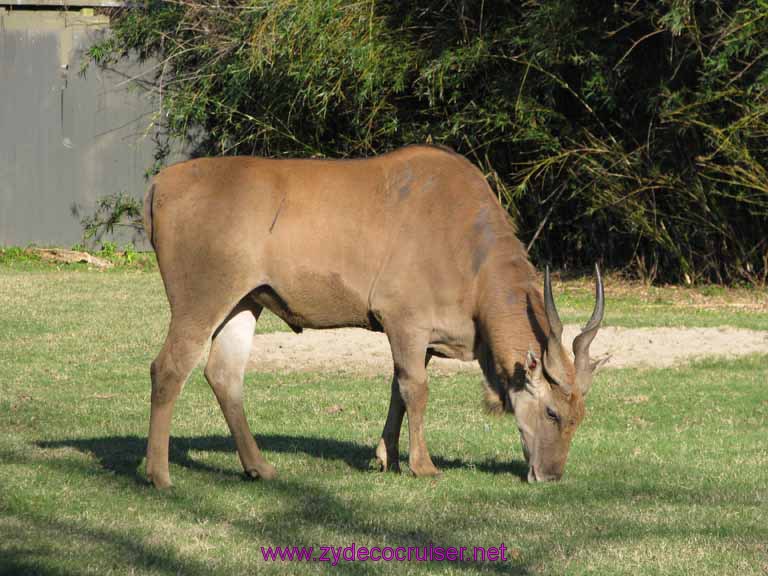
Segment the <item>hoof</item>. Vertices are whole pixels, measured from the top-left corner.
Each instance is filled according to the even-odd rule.
[[[169,475],[163,475],[147,473],[147,478],[149,483],[159,490],[167,490],[173,486]]]
[[[376,461],[375,468],[378,472],[388,472],[399,473],[401,472],[399,463],[400,462],[396,461],[388,465],[385,461],[378,457],[376,457]]]
[[[439,469],[438,469],[431,463],[420,465],[410,465],[409,467],[412,475],[416,477],[428,477],[436,478],[441,476],[442,474]]]
[[[276,479],[278,474],[275,467],[268,463],[264,462],[256,467],[245,471],[246,475],[250,478],[254,479],[271,480]]]
[[[398,457],[395,455],[391,455],[387,453],[386,446],[383,439],[381,439],[376,449],[376,464],[379,471],[384,472],[388,471],[399,472],[400,470]]]

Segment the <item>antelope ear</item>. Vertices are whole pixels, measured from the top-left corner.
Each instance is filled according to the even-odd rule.
[[[525,369],[527,374],[532,374],[536,372],[540,373],[541,369],[540,362],[533,351],[529,349],[526,355],[525,364]]]
[[[606,364],[611,360],[612,356],[611,354],[607,354],[602,357],[595,360],[590,363],[590,368],[593,376],[599,372],[604,366]]]
[[[525,385],[527,390],[536,395],[536,391],[542,387],[542,363],[532,350],[529,350],[526,355],[525,362],[525,367],[526,381]]]
[[[576,384],[581,391],[583,396],[586,397],[590,390],[594,377],[600,370],[612,357],[609,353],[589,363],[589,369],[587,372],[586,370],[576,373]]]

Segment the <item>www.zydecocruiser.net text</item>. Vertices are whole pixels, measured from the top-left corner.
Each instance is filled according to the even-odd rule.
[[[336,546],[302,547],[290,546],[260,547],[264,561],[327,562],[334,566],[341,562],[367,561],[432,562],[505,562],[509,560],[507,553],[508,549],[503,543],[498,546],[485,547],[475,546],[471,550],[467,547],[445,547],[431,544],[419,547],[391,546],[373,547],[359,546],[354,543],[346,547]]]

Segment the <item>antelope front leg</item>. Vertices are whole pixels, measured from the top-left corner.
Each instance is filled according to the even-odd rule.
[[[432,462],[424,436],[424,418],[428,397],[428,388],[425,370],[423,375],[412,375],[401,372],[398,378],[400,386],[400,391],[403,398],[408,416],[409,436],[409,466],[412,473],[416,476],[434,476],[440,473]]]
[[[376,450],[376,456],[377,462],[381,471],[400,471],[399,458],[399,440],[402,427],[403,418],[406,412],[405,404],[400,393],[399,383],[397,378],[393,376],[391,387],[391,393],[388,414],[387,418],[381,438]],[[425,369],[431,358],[431,354],[427,354],[424,361]]]
[[[394,471],[399,471],[399,441],[403,418],[406,411],[405,405],[400,394],[399,386],[397,378],[393,377],[391,385],[391,394],[388,414],[381,438],[376,450],[376,458],[381,471],[393,470]]]
[[[395,372],[393,386],[397,384],[398,391],[408,417],[409,437],[409,467],[414,476],[434,476],[440,473],[431,460],[424,436],[424,417],[428,396],[427,374],[426,367],[428,360],[426,349],[429,335],[420,332],[408,333],[388,332],[394,363]],[[397,454],[397,443],[396,439],[399,434],[399,422],[395,422],[391,403],[390,412],[382,439],[387,458]]]

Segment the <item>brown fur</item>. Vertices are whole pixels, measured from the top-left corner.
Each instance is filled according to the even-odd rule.
[[[376,453],[383,469],[397,466],[399,434],[405,412],[409,413],[410,469],[417,475],[436,475],[423,435],[423,416],[427,401],[426,365],[432,355],[480,360],[487,378],[486,395],[494,409],[513,410],[525,382],[523,363],[528,349],[540,356],[545,351],[549,330],[537,277],[507,215],[477,168],[458,154],[433,147],[413,146],[368,160],[274,160],[255,158],[202,158],[169,167],[156,176],[145,198],[145,227],[155,247],[172,315],[166,343],[152,365],[152,403],[146,473],[157,486],[168,486],[168,442],[173,403],[211,336],[213,341],[206,374],[232,431],[245,470],[251,475],[269,478],[275,473],[255,444],[242,409],[242,379],[255,320],[266,306],[295,329],[357,326],[388,333],[395,367],[388,418]],[[565,378],[573,380],[573,364],[567,361]]]

